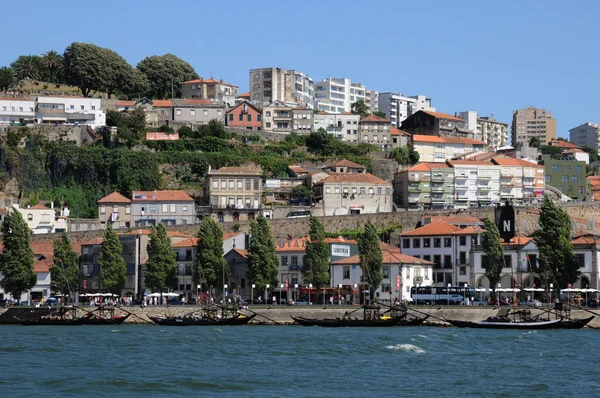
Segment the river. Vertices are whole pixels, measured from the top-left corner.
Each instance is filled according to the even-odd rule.
[[[389,397],[408,396],[503,396],[507,397],[528,396],[561,397],[579,395],[595,396],[600,390],[600,371],[597,364],[598,330],[562,331],[506,331],[424,327],[406,328],[352,328],[332,329],[292,326],[193,327],[185,328],[132,325],[117,326],[31,327],[1,326],[0,355],[3,369],[0,374],[0,390],[5,397],[130,396],[240,396],[263,397],[299,396]]]

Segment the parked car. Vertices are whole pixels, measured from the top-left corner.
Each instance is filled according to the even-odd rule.
[[[298,300],[294,301],[294,305],[312,305],[312,303],[307,301],[308,300],[302,299],[296,299]]]

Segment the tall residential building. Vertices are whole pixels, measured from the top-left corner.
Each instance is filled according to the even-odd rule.
[[[292,70],[287,70],[279,68],[259,68],[250,70],[250,94],[251,102],[260,106],[269,104],[275,101],[288,102],[294,102],[312,109],[314,97],[314,88],[313,80],[307,75],[301,72]]]
[[[484,117],[480,116],[474,111],[458,112],[458,116],[466,122],[468,130],[474,133],[474,138],[484,142],[495,149],[509,145],[508,144],[508,124],[497,121],[495,119],[492,115]]]
[[[344,78],[330,78],[322,79],[322,81],[315,84],[314,90],[315,92],[315,109],[332,113],[337,113],[350,112],[353,103],[360,100],[364,101],[371,112],[377,111],[378,95],[377,91],[367,89],[365,86],[359,83],[352,83],[350,79]]]
[[[404,120],[413,114],[420,110],[426,110],[435,112],[435,108],[431,107],[431,98],[422,95],[410,96],[404,96],[398,93],[385,92],[387,93],[380,93],[379,96],[378,110],[385,113],[387,118],[389,119],[394,127],[399,127]]]
[[[570,134],[570,141],[575,144],[579,146],[587,145],[597,150],[600,149],[600,126],[594,123],[588,122],[569,130]]]
[[[538,109],[534,107],[529,107],[524,109],[520,109],[513,112],[513,116],[511,132],[512,136],[512,146],[515,147],[519,144],[526,141],[529,142],[530,138],[535,136],[539,138],[542,145],[544,145],[551,140],[556,139],[556,121],[553,117],[550,111],[543,109]]]

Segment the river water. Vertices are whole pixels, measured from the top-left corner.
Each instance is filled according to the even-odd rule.
[[[264,397],[300,396],[388,397],[409,396],[503,396],[507,397],[528,396],[561,397],[579,395],[597,396],[600,391],[600,375],[597,350],[600,332],[592,330],[566,331],[505,331],[423,327],[407,328],[351,328],[333,329],[293,326],[192,327],[185,328],[136,325],[114,326],[34,327],[2,326],[0,345],[0,397],[128,396],[241,396]]]

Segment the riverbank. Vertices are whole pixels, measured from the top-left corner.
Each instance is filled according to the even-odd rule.
[[[269,325],[294,324],[291,316],[313,318],[333,318],[342,317],[348,313],[353,317],[362,318],[362,311],[359,307],[343,306],[252,306],[247,310],[240,311],[245,315],[257,314],[250,324],[265,324]],[[445,324],[442,319],[470,321],[480,321],[492,316],[503,315],[513,308],[505,307],[496,308],[491,306],[469,307],[444,306],[436,307],[415,306],[409,308],[409,314],[420,317],[425,314],[429,315],[428,323],[435,325]],[[130,324],[153,324],[149,317],[183,316],[199,310],[199,306],[148,306],[143,308],[139,307],[125,307],[115,309],[115,315],[131,313],[131,316],[124,322]],[[0,310],[0,323],[13,322],[15,317],[21,319],[35,319],[48,313],[48,308],[12,307],[12,308]],[[596,316],[589,325],[594,328],[600,328],[600,310],[588,310],[574,309],[571,314],[571,318],[580,318],[589,317],[591,312]],[[81,317],[93,309],[88,307],[78,307],[77,315]],[[545,309],[532,309],[532,315],[545,314]]]

